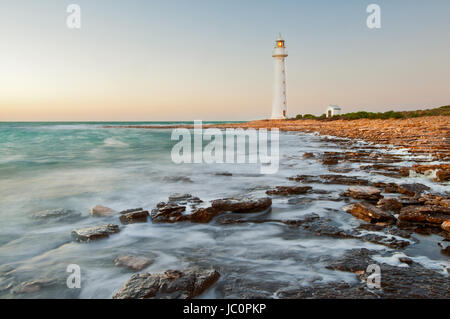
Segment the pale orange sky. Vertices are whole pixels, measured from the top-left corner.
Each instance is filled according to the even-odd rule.
[[[284,35],[288,49],[287,74],[288,116],[309,113],[320,115],[330,103],[341,105],[344,112],[400,110],[433,107],[450,104],[450,43],[449,2],[438,0],[431,5],[423,1],[411,1],[408,6],[390,1],[378,1],[382,9],[382,29],[370,31],[365,24],[367,4],[353,0],[338,4],[334,1],[202,1],[178,1],[152,2],[135,0],[126,2],[78,1],[82,11],[82,30],[70,30],[65,25],[67,1],[48,0],[43,4],[32,1],[18,0],[0,4],[0,121],[85,121],[119,121],[186,120],[246,120],[270,117],[273,79],[272,46],[278,31]]]

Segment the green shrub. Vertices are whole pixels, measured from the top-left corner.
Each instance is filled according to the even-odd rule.
[[[449,105],[431,109],[411,111],[405,111],[397,112],[392,110],[385,112],[369,112],[363,111],[347,113],[339,115],[336,115],[331,118],[326,118],[326,114],[323,114],[317,117],[311,114],[306,114],[302,116],[301,114],[297,115],[295,119],[306,119],[329,120],[333,120],[344,119],[348,120],[363,119],[365,118],[370,119],[388,119],[392,118],[396,119],[405,118],[413,118],[427,116],[450,116],[450,105]]]

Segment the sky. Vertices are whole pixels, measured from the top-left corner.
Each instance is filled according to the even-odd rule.
[[[0,0],[0,121],[148,121],[171,120],[248,120],[270,118],[274,77],[272,51],[278,32],[284,36],[289,55],[287,59],[287,100],[288,116],[310,113],[318,115],[323,114],[330,103],[340,105],[344,113],[362,110],[368,111],[409,110],[435,107],[450,104],[450,0],[317,0],[311,1],[295,0],[167,0],[163,1],[141,0],[44,0]],[[381,29],[368,29],[366,7],[373,2],[381,7]],[[69,29],[66,24],[68,5],[75,3],[81,7],[81,29]]]

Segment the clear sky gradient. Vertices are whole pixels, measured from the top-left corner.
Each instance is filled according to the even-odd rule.
[[[278,32],[284,36],[289,54],[287,61],[287,82],[288,116],[310,113],[321,115],[329,104],[340,104],[345,112],[364,110],[370,111],[405,110],[450,104],[450,0],[374,0],[370,1],[352,0],[277,1],[259,0],[169,0],[165,1],[133,0],[44,0],[0,0],[0,121],[31,121],[136,120],[140,121],[163,120],[244,120],[269,118],[271,110],[273,75],[272,47]],[[80,4],[82,12],[82,26],[80,30],[69,30],[66,25],[66,7],[72,3]],[[371,30],[366,27],[366,6],[374,2],[381,6],[382,29]]]

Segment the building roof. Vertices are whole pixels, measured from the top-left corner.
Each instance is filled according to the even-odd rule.
[[[332,108],[336,110],[341,110],[341,107],[337,105],[329,105],[329,108]]]

